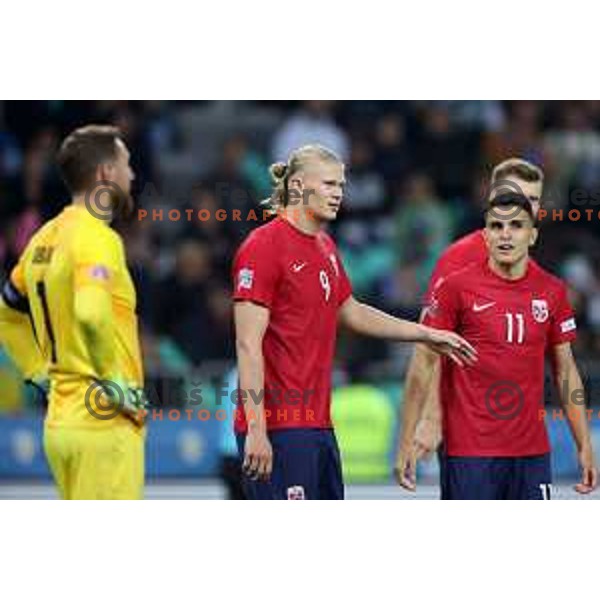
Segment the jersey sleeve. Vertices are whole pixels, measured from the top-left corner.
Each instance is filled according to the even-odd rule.
[[[460,309],[460,298],[458,288],[453,278],[444,280],[434,289],[427,305],[423,312],[422,322],[426,325],[438,329],[455,330],[458,322]]]
[[[428,287],[424,299],[426,305],[431,296],[439,285],[453,273],[476,261],[485,259],[487,253],[482,235],[478,233],[468,235],[449,246],[441,255],[435,265],[432,273],[430,277]]]
[[[557,290],[556,300],[556,304],[551,313],[551,319],[549,341],[550,346],[558,345],[564,343],[573,341],[576,337],[576,323],[574,311],[568,299],[566,286],[562,283]]]
[[[82,236],[72,250],[74,282],[75,291],[84,287],[91,286],[111,291],[115,276],[124,263],[123,250],[120,240],[115,233],[108,229],[103,235]]]
[[[270,309],[273,304],[281,275],[281,271],[276,248],[268,238],[254,235],[246,240],[239,249],[234,260],[232,272],[233,284],[233,299],[237,301],[251,301],[264,306]]]
[[[352,286],[349,278],[345,269],[339,253],[337,253],[337,261],[339,265],[339,277],[338,308],[351,296],[352,292]]]
[[[28,313],[30,309],[27,294],[27,290],[24,275],[23,258],[22,256],[18,263],[13,269],[9,277],[4,284],[2,291],[2,297],[7,306],[22,313]]]

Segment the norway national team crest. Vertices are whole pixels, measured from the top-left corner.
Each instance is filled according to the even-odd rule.
[[[543,323],[547,321],[549,316],[549,313],[547,301],[542,299],[532,299],[532,312],[534,320],[539,323]]]
[[[287,500],[305,500],[305,491],[303,486],[298,485],[287,488]]]

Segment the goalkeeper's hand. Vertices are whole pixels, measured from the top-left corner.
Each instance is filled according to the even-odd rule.
[[[121,377],[116,377],[110,380],[104,380],[100,382],[109,400],[113,405],[118,406],[123,415],[133,419],[139,424],[143,423],[148,406],[148,401],[145,395],[143,388],[140,388]]]
[[[50,389],[50,382],[49,377],[45,372],[40,374],[32,375],[32,376],[24,380],[25,385],[31,387],[35,389],[38,397],[38,402],[43,405],[47,404],[48,400],[48,396]]]

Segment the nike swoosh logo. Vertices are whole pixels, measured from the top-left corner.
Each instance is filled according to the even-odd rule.
[[[296,264],[292,265],[292,268],[295,273],[300,272],[306,265],[306,263],[299,263],[301,264]]]
[[[472,308],[474,312],[480,312],[495,305],[497,303],[495,302],[492,302],[480,305],[476,303],[473,304]]]

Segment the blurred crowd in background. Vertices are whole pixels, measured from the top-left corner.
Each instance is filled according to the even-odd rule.
[[[118,224],[126,244],[132,274],[137,286],[146,370],[151,374],[179,372],[208,364],[231,365],[234,359],[230,293],[230,263],[243,236],[262,222],[245,218],[271,191],[268,167],[272,162],[286,160],[290,150],[307,143],[321,143],[338,153],[347,162],[347,194],[338,220],[332,227],[357,297],[400,316],[417,320],[429,275],[441,252],[455,239],[482,226],[485,187],[494,164],[515,155],[541,165],[546,175],[545,198],[549,215],[543,222],[536,258],[544,267],[568,280],[581,334],[576,346],[578,358],[593,366],[600,350],[600,102],[497,101],[323,101],[281,102],[36,101],[0,103],[0,273],[6,277],[34,230],[56,214],[70,201],[53,160],[62,138],[75,127],[92,122],[117,124],[126,134],[136,176],[134,192],[138,207],[148,211],[148,217]],[[347,337],[341,334],[338,377],[355,381],[402,377],[410,347]],[[213,217],[169,220],[169,209],[207,209]],[[592,219],[569,220],[567,211],[593,209]],[[214,215],[219,208],[227,210],[227,218],[219,221]],[[241,210],[241,221],[234,221],[232,209]]]

